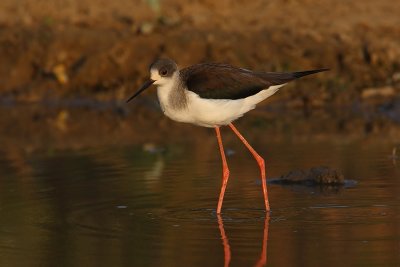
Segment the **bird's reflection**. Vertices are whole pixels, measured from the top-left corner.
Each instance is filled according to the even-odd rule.
[[[228,238],[225,232],[223,221],[223,220],[220,214],[217,214],[218,224],[224,250],[224,267],[228,267],[230,263],[231,259],[231,252]],[[260,266],[265,266],[267,262],[267,247],[268,237],[269,223],[270,217],[269,213],[266,213],[266,216],[264,222],[264,226],[263,239],[262,248],[259,259],[258,260],[255,265],[255,266],[259,267]]]
[[[231,259],[231,253],[230,248],[229,241],[226,235],[224,227],[222,218],[220,214],[217,214],[218,223],[222,241],[224,249],[224,267],[228,267]]]
[[[259,259],[255,265],[256,266],[265,266],[267,263],[267,246],[268,238],[269,224],[270,216],[268,211],[266,214],[266,216],[264,222],[264,230],[263,237],[262,250]]]

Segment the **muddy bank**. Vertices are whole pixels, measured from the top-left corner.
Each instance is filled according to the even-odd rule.
[[[280,93],[281,101],[304,101],[313,106],[320,106],[326,103],[351,103],[355,100],[368,101],[378,98],[390,98],[397,94],[400,84],[400,17],[400,4],[389,1],[353,1],[345,6],[338,6],[334,0],[297,2],[293,1],[257,1],[232,5],[227,1],[213,2],[203,0],[187,6],[184,1],[144,1],[134,2],[121,0],[99,4],[92,0],[79,1],[61,1],[50,3],[27,0],[19,2],[4,0],[0,5],[1,14],[0,25],[0,98],[21,101],[39,101],[45,99],[58,99],[74,97],[88,97],[100,100],[120,100],[126,98],[147,75],[147,66],[155,57],[166,56],[173,58],[182,66],[204,61],[220,61],[258,70],[282,71],[329,67],[331,71],[293,84]]]
[[[19,105],[3,103],[0,107],[0,142],[2,146],[1,151],[51,151],[55,149],[77,149],[93,147],[137,145],[142,146],[150,145],[161,146],[168,144],[191,142],[200,146],[204,142],[215,142],[215,130],[172,121],[164,116],[159,109],[156,102],[144,99],[131,106],[116,101],[102,102],[81,99],[77,101],[49,102]],[[266,140],[270,142],[281,142],[286,140],[289,144],[293,142],[335,142],[339,143],[358,142],[380,142],[396,145],[400,139],[400,128],[397,122],[393,120],[385,113],[380,113],[344,108],[333,111],[320,109],[314,110],[307,114],[300,110],[285,109],[277,105],[273,105],[251,112],[235,123],[249,141],[256,140]],[[222,127],[224,140],[228,142],[237,142],[236,138],[227,127]]]

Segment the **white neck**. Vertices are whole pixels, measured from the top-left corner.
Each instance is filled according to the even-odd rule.
[[[181,87],[180,89],[179,71],[175,72],[171,78],[164,78],[159,81],[157,89],[158,98],[163,109],[164,110],[170,108],[176,108],[181,105],[180,104],[181,101],[184,101],[184,92]]]

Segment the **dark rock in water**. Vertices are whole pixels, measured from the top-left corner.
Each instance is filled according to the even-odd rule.
[[[345,181],[344,176],[340,171],[326,167],[322,166],[320,167],[314,167],[307,171],[299,170],[292,171],[287,174],[280,177],[276,179],[272,179],[268,182],[276,184],[293,184],[316,185],[324,185],[328,186],[341,185],[345,185]]]

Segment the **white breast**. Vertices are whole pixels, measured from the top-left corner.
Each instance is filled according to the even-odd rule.
[[[188,106],[184,107],[186,108],[178,109],[174,108],[169,101],[171,92],[176,88],[177,84],[177,75],[174,75],[172,79],[170,81],[158,86],[157,89],[157,93],[160,104],[162,110],[165,115],[173,120],[177,121],[182,122],[192,123],[191,115],[188,111]]]

